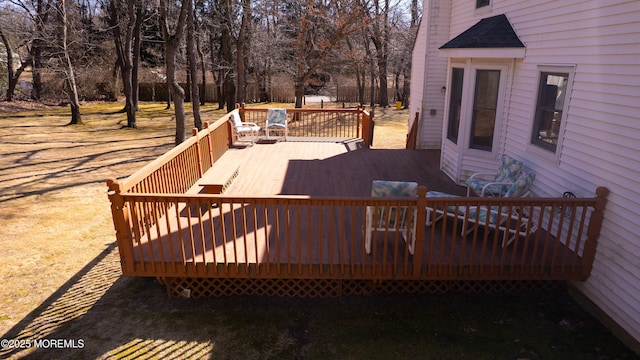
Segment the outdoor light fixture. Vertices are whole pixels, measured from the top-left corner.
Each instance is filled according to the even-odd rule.
[[[442,86],[441,91],[441,92],[443,95],[446,91],[446,86]]]

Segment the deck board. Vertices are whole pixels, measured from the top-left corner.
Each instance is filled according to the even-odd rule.
[[[220,160],[227,164],[239,164],[239,175],[224,193],[232,195],[300,195],[323,196],[370,196],[372,180],[407,181],[415,181],[431,190],[448,192],[460,195],[464,194],[464,188],[453,183],[439,171],[439,150],[371,149],[362,148],[355,150],[351,141],[343,142],[287,142],[259,143],[242,149],[234,148],[227,151]]]

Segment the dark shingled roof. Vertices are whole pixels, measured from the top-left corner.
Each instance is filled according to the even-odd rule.
[[[492,17],[483,19],[459,35],[440,47],[440,49],[469,48],[524,48],[525,46],[520,40],[515,32],[506,16],[503,14]]]

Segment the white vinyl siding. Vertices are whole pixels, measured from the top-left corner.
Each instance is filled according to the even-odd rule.
[[[453,1],[449,39],[453,38],[483,18],[505,13],[526,48],[525,58],[514,60],[513,78],[509,80],[505,114],[506,126],[500,150],[524,161],[526,167],[537,173],[533,189],[538,196],[560,196],[566,190],[581,196],[593,196],[597,186],[607,186],[610,191],[602,230],[591,275],[587,281],[574,284],[581,291],[632,337],[640,340],[640,209],[640,1],[626,0],[597,1],[567,0],[546,1],[524,0],[492,0],[490,12],[480,13],[475,10],[475,2]],[[562,141],[555,154],[532,145],[531,138],[540,66],[569,66],[575,69],[572,87],[565,116],[566,121]],[[461,180],[472,172],[494,169],[497,162],[470,155],[461,155],[453,144],[444,140],[442,150],[443,170],[454,179]],[[450,161],[458,161],[462,168],[451,168]]]
[[[409,112],[409,122],[408,127],[410,130],[417,112],[421,117],[422,111],[422,100],[424,97],[424,93],[426,78],[426,64],[424,60],[426,58],[427,48],[427,30],[423,23],[425,20],[421,19],[416,36],[412,52],[412,61],[410,89]]]
[[[605,2],[564,0],[526,6],[533,1],[504,1],[494,2],[494,13],[506,13],[527,48],[525,59],[517,64],[509,113],[509,126],[505,147],[507,152],[521,159],[538,174],[533,189],[539,196],[558,196],[564,191],[571,191],[581,196],[593,196],[596,186],[607,186],[610,190],[603,227],[591,276],[587,281],[575,285],[635,339],[640,341],[640,265],[637,255],[640,251],[640,62],[640,1],[617,1]],[[539,65],[576,65],[567,113],[562,145],[557,150],[558,159],[553,159],[534,149],[527,137],[532,126],[536,86]]]
[[[417,148],[439,149],[442,144],[441,140],[443,125],[442,118],[444,111],[444,101],[445,97],[441,87],[446,86],[448,59],[439,56],[438,48],[448,40],[450,9],[451,4],[447,2],[441,4],[433,3],[431,7],[425,2],[423,13],[414,50],[412,66],[412,82],[410,106],[410,123],[414,119],[416,112],[419,113],[419,122]],[[415,94],[413,81],[417,82],[414,87],[421,87]],[[431,115],[431,109],[435,110],[435,115]]]

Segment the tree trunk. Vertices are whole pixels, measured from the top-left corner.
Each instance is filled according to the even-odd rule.
[[[135,0],[128,0],[127,5],[128,20],[124,36],[122,35],[120,27],[120,5],[119,0],[111,0],[109,5],[110,15],[109,21],[113,31],[114,41],[119,64],[120,64],[120,71],[124,90],[125,102],[124,110],[127,116],[127,128],[137,128],[136,115],[136,100],[137,92],[134,92],[133,59],[133,41],[136,25],[136,13]]]
[[[294,86],[295,102],[295,108],[302,108],[304,95],[304,80],[303,78],[301,79],[296,79]]]
[[[8,87],[5,96],[5,101],[9,102],[13,100],[13,96],[20,76],[24,70],[26,65],[31,61],[30,59],[25,62],[21,63],[21,66],[14,72],[13,65],[13,51],[8,39],[3,32],[2,28],[0,28],[0,37],[5,47],[7,59],[7,71]]]
[[[229,83],[234,81],[235,77],[232,71],[233,58],[232,47],[232,37],[231,33],[232,25],[231,12],[232,12],[230,0],[225,0],[223,6],[222,13],[223,11],[222,21],[223,19],[222,29],[220,49],[222,57],[221,66],[224,72],[223,89],[224,94],[221,108],[224,108],[224,103],[226,103],[228,111],[235,109],[236,97],[236,86]]]
[[[201,69],[202,94],[200,97],[200,105],[205,105],[206,101],[206,92],[207,87],[206,76],[206,66],[205,57],[204,53],[200,44],[200,37],[196,37],[196,50],[200,59]]]
[[[177,80],[176,71],[176,58],[177,54],[185,28],[189,10],[191,12],[192,4],[191,0],[184,0],[182,3],[178,20],[177,20],[175,32],[171,33],[169,29],[167,16],[168,10],[168,0],[160,0],[160,22],[163,32],[165,43],[165,54],[167,81],[170,86],[170,93],[174,103],[174,111],[176,123],[175,145],[182,143],[186,137],[186,120],[184,104],[185,92],[179,84]]]
[[[370,94],[369,98],[370,102],[370,106],[373,108],[375,105],[375,66],[373,61],[369,61],[369,70],[370,76],[369,74],[370,86]],[[364,41],[365,49],[365,54],[368,59],[372,59],[372,53],[370,47],[369,42],[365,37]]]
[[[45,45],[43,38],[45,31],[45,24],[47,21],[50,7],[50,3],[45,0],[37,0],[36,7],[36,17],[35,21],[36,25],[36,36],[32,43],[31,52],[32,62],[32,88],[31,99],[39,101],[41,97],[43,88],[41,72],[42,66],[42,49]]]
[[[378,104],[382,107],[388,107],[387,70],[388,44],[390,35],[389,28],[389,0],[384,0],[384,9],[380,10],[379,3],[375,1],[375,18],[373,21],[373,31],[371,35],[371,39],[376,49],[376,56],[378,68],[379,93],[378,100]]]
[[[224,94],[225,100],[227,107],[227,112],[232,112],[235,108],[235,95],[236,91],[235,82],[231,75],[227,75],[224,82]]]
[[[166,68],[167,76],[170,86],[170,91],[174,106],[174,114],[176,122],[175,145],[182,143],[186,137],[186,119],[184,103],[185,103],[185,91],[179,84],[176,74],[176,60],[177,46],[167,46],[165,52],[167,61]]]
[[[141,30],[142,25],[143,21],[143,10],[142,6],[137,6],[136,13],[136,18],[133,33],[134,38],[133,39],[132,64],[132,73],[131,75],[132,79],[131,83],[132,89],[132,96],[134,111],[139,110],[139,81],[138,76],[140,60],[140,53],[142,37]]]
[[[251,0],[242,0],[242,18],[239,32],[236,44],[237,52],[236,64],[237,84],[237,102],[242,103],[246,102],[247,88],[247,83],[246,78],[247,74],[246,63],[247,50],[249,39],[249,25],[251,17]]]
[[[69,53],[68,45],[67,22],[67,15],[66,0],[61,0],[58,5],[60,8],[60,13],[62,17],[62,37],[63,61],[65,65],[65,69],[69,91],[68,95],[71,109],[71,120],[69,125],[83,125],[81,117],[79,100],[74,70]]]
[[[192,6],[187,10],[189,11],[187,19],[187,52],[189,71],[188,70],[191,94],[190,98],[193,112],[194,122],[194,127],[202,131],[202,123],[200,111],[200,100],[198,83],[197,64],[197,56],[194,38],[194,10]]]

